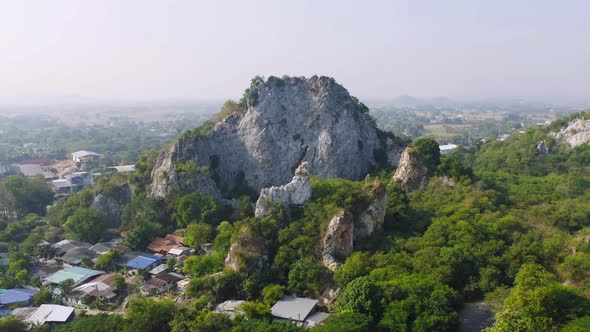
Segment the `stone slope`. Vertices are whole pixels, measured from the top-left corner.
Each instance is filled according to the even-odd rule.
[[[250,102],[247,108],[228,116],[203,135],[185,135],[158,157],[152,175],[151,196],[165,197],[176,188],[195,189],[219,197],[219,192],[231,192],[240,181],[256,191],[266,187],[283,185],[289,182],[296,167],[306,161],[314,174],[329,178],[361,179],[367,174],[380,168],[383,162],[396,165],[402,148],[391,140],[380,135],[375,123],[367,111],[366,107],[349,95],[348,91],[331,78],[314,76],[308,79],[290,77],[281,79],[274,77],[256,83],[249,90]],[[177,173],[177,164],[192,161],[198,167],[208,168],[208,174],[200,174],[187,180]]]
[[[550,133],[553,137],[560,141],[566,142],[570,147],[575,147],[581,145],[590,143],[590,121],[582,118],[578,118],[569,122],[569,123],[558,132],[554,132]]]

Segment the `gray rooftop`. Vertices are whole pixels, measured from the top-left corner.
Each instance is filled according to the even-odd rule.
[[[317,299],[302,298],[291,296],[285,296],[274,305],[271,309],[272,314],[274,317],[299,321],[304,321],[308,315],[312,312],[316,305],[318,301]]]

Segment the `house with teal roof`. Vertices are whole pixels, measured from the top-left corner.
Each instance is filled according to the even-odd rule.
[[[73,287],[79,286],[88,280],[92,278],[105,273],[104,271],[93,270],[81,267],[70,267],[56,272],[46,278],[44,282],[45,285],[58,285],[62,282],[69,279],[73,279]]]

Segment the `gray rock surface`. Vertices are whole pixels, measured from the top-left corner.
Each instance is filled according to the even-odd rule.
[[[428,180],[428,169],[419,162],[416,157],[412,157],[411,152],[410,154],[411,147],[407,147],[403,152],[400,159],[399,165],[392,179],[395,181],[399,181],[401,189],[404,191],[409,191],[426,187]]]
[[[352,215],[346,211],[342,210],[330,221],[322,241],[322,260],[324,265],[333,271],[340,267],[343,259],[351,255],[353,250],[354,228],[354,220]]]
[[[575,147],[581,145],[590,143],[590,120],[586,120],[581,118],[579,118],[569,122],[567,126],[563,128],[558,132],[556,132],[550,134],[559,141],[564,141],[571,147]]]
[[[368,238],[376,232],[383,230],[384,219],[387,211],[387,204],[388,198],[387,193],[385,191],[377,194],[372,204],[358,216],[357,226],[354,230],[354,241],[361,240]]]
[[[225,259],[225,267],[241,273],[247,274],[251,271],[261,267],[268,259],[268,251],[265,245],[266,239],[259,234],[255,233],[251,228],[247,227],[241,230],[240,235],[237,240],[237,241],[231,244],[229,252]]]
[[[312,191],[310,177],[310,173],[307,162],[303,162],[297,169],[293,178],[288,184],[281,186],[274,186],[262,189],[256,204],[255,215],[256,217],[261,218],[265,217],[269,211],[269,204],[279,204],[283,206],[288,213],[290,208],[293,205],[303,206],[311,197]]]
[[[545,144],[545,142],[544,140],[539,142],[538,141],[536,149],[539,154],[543,154],[544,155],[549,153],[549,150]]]
[[[341,178],[358,180],[379,167],[375,158],[376,153],[385,153],[389,162],[394,165],[402,148],[392,141],[379,137],[375,122],[359,103],[349,95],[348,91],[331,78],[314,76],[307,79],[291,77],[283,78],[270,77],[252,88],[252,92],[257,96],[256,103],[241,111],[228,116],[216,124],[212,130],[200,137],[183,137],[158,158],[152,173],[152,183],[150,191],[152,196],[165,197],[173,188],[184,187],[188,189],[197,189],[206,193],[218,195],[220,189],[231,191],[236,185],[236,180],[241,179],[254,190],[288,183],[295,168],[303,162],[307,162],[313,174],[329,178]],[[209,167],[209,175],[185,182],[174,169],[174,164],[191,160],[197,165]]]
[[[122,206],[130,202],[132,197],[132,192],[128,183],[124,183],[114,188],[112,192],[108,193],[104,191],[100,191],[96,194],[90,207],[99,210],[107,215],[110,227],[119,227],[121,223]]]

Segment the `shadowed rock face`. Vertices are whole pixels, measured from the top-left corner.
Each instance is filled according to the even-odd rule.
[[[152,172],[152,183],[150,191],[152,196],[165,197],[175,188],[196,189],[208,194],[219,195],[219,189],[230,192],[236,185],[236,180],[240,178],[249,186],[256,191],[266,187],[282,185],[289,182],[295,169],[303,162],[307,162],[313,174],[329,178],[361,179],[368,173],[378,168],[375,154],[384,153],[388,162],[396,165],[401,149],[398,145],[379,137],[375,122],[361,104],[350,96],[347,90],[330,78],[314,76],[308,79],[271,77],[265,82],[260,82],[251,89],[256,96],[256,104],[227,117],[215,125],[213,129],[204,135],[196,137],[186,136],[182,138],[159,157]],[[192,160],[196,166],[209,168],[209,176],[198,176],[186,182],[175,172],[175,164]],[[216,187],[212,183],[211,178],[216,178]]]

